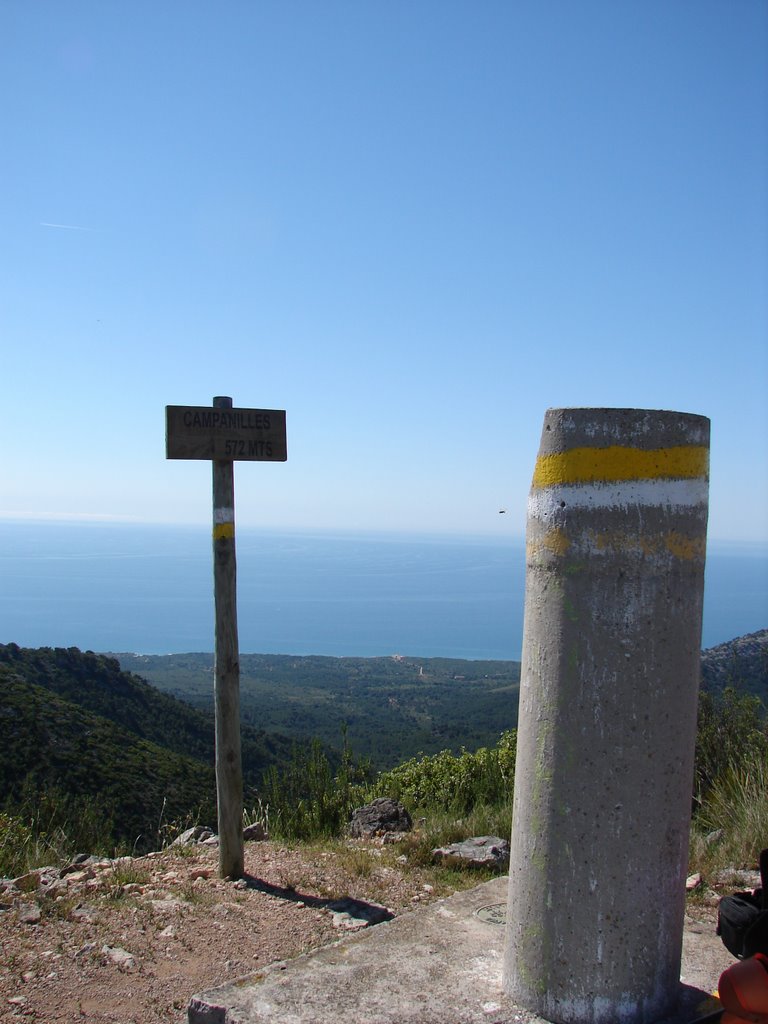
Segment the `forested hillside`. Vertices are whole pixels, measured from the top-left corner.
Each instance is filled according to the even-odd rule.
[[[0,644],[0,811],[45,809],[54,825],[58,815],[92,824],[95,832],[109,831],[116,842],[155,841],[162,822],[194,815],[215,821],[214,732],[212,709],[212,656],[207,654],[160,656],[121,655],[117,658],[69,648],[28,650]],[[386,770],[424,753],[495,746],[501,733],[516,726],[520,667],[518,663],[406,658],[344,658],[243,655],[241,661],[243,763],[247,801],[256,798],[266,768],[277,767],[271,778],[283,786],[294,743],[318,737],[327,747],[340,748],[342,731],[356,755],[371,759],[375,768]],[[719,696],[733,686],[737,695],[726,698],[737,708],[742,693],[765,700],[768,695],[768,631],[764,630],[703,652],[702,681],[710,717],[722,703]],[[131,667],[152,680],[153,685],[124,669]],[[340,763],[331,753],[331,767]]]
[[[403,657],[349,658],[241,654],[241,705],[243,720],[255,726],[304,739],[319,737],[330,746],[338,746],[342,722],[348,725],[348,738],[354,750],[371,758],[377,768],[388,769],[420,752],[429,754],[448,748],[456,750],[494,744],[503,730],[517,727],[520,663]],[[702,688],[715,695],[728,686],[757,695],[768,706],[768,629],[717,646],[702,653]],[[197,653],[161,656],[130,654],[114,654],[123,668],[138,673],[160,689],[202,708],[212,707],[212,654]]]
[[[315,737],[332,746],[340,745],[342,725],[346,724],[349,743],[356,752],[369,757],[377,768],[390,768],[420,752],[433,753],[443,749],[475,748],[496,743],[502,731],[516,727],[520,672],[519,662],[467,661],[436,658],[389,657],[367,658],[240,654],[242,720],[266,731],[274,730],[303,740]],[[160,689],[202,708],[212,707],[212,654],[157,655],[115,654],[123,669],[138,673]]]
[[[31,650],[0,644],[0,718],[3,740],[0,744],[0,808],[13,810],[23,802],[31,806],[44,801],[51,814],[79,812],[84,819],[91,815],[100,829],[108,821],[114,840],[131,841],[156,830],[161,823],[199,812],[207,820],[215,820],[214,730],[212,713],[192,708],[120,669],[116,660],[71,648]],[[247,727],[243,731],[243,761],[246,784],[259,785],[265,768],[289,759],[291,743],[278,735],[267,736]]]
[[[708,649],[702,653],[702,688],[715,695],[728,687],[733,687],[742,692],[749,693],[760,698],[764,705],[768,706],[768,628],[757,632],[745,635]]]

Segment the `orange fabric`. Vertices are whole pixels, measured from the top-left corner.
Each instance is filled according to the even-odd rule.
[[[746,1021],[756,1024],[768,1024],[768,959],[762,954],[758,953],[751,957],[737,963],[722,973],[718,986],[718,993],[725,1011],[721,1019],[722,1024],[742,1024]]]

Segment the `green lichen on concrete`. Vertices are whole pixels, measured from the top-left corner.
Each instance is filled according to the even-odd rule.
[[[572,563],[564,567],[564,571],[566,575],[572,576],[585,571],[586,569],[586,563],[580,562]]]
[[[529,862],[532,868],[542,875],[545,873],[546,867],[546,855],[541,851],[534,851],[530,856],[530,860]]]
[[[544,821],[543,805],[552,780],[552,771],[549,765],[548,747],[550,735],[553,731],[551,722],[545,718],[539,726],[536,743],[536,751],[533,769],[533,783],[531,791],[531,815],[530,824],[534,834],[544,830]]]
[[[579,616],[575,606],[569,597],[564,596],[563,601],[563,605],[566,616],[571,621],[575,622],[579,621]]]
[[[570,672],[576,672],[579,663],[578,646],[574,645],[569,652],[567,660],[567,666]]]
[[[540,995],[547,991],[547,979],[541,976],[539,971],[533,971],[530,964],[530,960],[543,943],[545,938],[542,927],[537,924],[531,924],[522,930],[518,955],[515,966],[518,974],[524,986],[530,991]],[[529,958],[525,958],[527,953]]]

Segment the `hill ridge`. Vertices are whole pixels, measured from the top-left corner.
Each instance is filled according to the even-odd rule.
[[[161,818],[180,818],[201,807],[212,820],[215,814],[214,725],[212,710],[212,661],[210,655],[119,656],[156,673],[163,667],[166,693],[151,680],[124,669],[116,657],[72,648],[24,648],[0,644],[0,716],[5,741],[0,748],[0,787],[5,811],[34,801],[40,793],[51,792],[103,818],[113,818],[114,840],[130,841],[157,828]],[[495,745],[501,732],[516,725],[520,663],[396,657],[369,659],[319,656],[247,655],[242,657],[243,759],[246,786],[260,786],[262,772],[272,765],[287,765],[293,744],[318,734],[327,744],[338,746],[342,728],[356,755],[372,755],[376,768],[390,768],[419,754]],[[768,630],[761,630],[712,647],[702,655],[702,689],[716,694],[731,684],[766,701],[768,694]],[[184,678],[198,680],[187,694],[180,683]]]

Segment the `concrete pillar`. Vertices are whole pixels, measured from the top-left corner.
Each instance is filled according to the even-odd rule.
[[[709,422],[705,417],[668,411],[605,409],[556,409],[547,411],[528,509],[526,597],[504,976],[504,990],[519,1005],[561,1024],[649,1024],[665,1015],[676,1002],[680,969],[695,737],[708,493]]]

